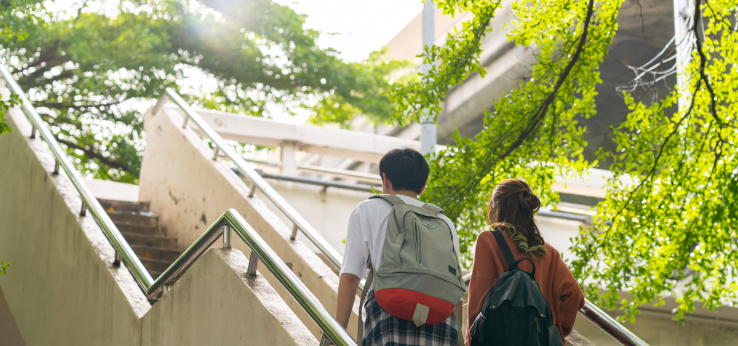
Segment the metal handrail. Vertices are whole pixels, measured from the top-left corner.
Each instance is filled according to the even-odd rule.
[[[287,266],[235,210],[229,209],[191,246],[154,281],[100,204],[83,181],[79,172],[75,169],[22,90],[5,66],[0,63],[0,72],[14,94],[19,96],[22,108],[33,128],[30,137],[35,138],[36,130],[48,145],[56,160],[54,174],[58,174],[59,167],[63,168],[82,198],[82,208],[79,216],[85,216],[88,208],[117,253],[114,265],[119,265],[121,261],[125,264],[148,297],[154,297],[174,282],[223,234],[225,246],[230,247],[232,229],[252,250],[249,262],[249,274],[255,275],[257,263],[260,259],[325,333],[321,344],[326,344],[326,337],[338,345],[356,345],[356,343],[317,299]],[[167,93],[201,129],[247,176],[293,223],[305,233],[338,268],[341,264],[342,257],[254,170],[247,165],[219,136],[171,89],[167,89]],[[648,345],[646,343],[596,306],[585,299],[585,305],[579,312],[614,339],[624,345]],[[470,281],[471,273],[464,277],[465,282]]]
[[[166,88],[166,95],[162,96],[155,107],[154,112],[161,108],[167,100],[167,96],[182,109],[186,116],[183,127],[187,126],[187,120],[191,118],[199,128],[216,146],[216,155],[218,155],[217,149],[221,151],[234,163],[241,173],[251,180],[252,184],[257,188],[283,212],[294,224],[296,229],[300,229],[336,267],[340,268],[344,258],[298,214],[261,176],[256,170],[248,166],[241,156],[237,155],[213,129],[171,88]],[[617,341],[624,345],[634,345],[641,346],[649,345],[589,301],[585,299],[585,306],[578,311],[594,324]],[[360,293],[364,287],[364,280],[360,281],[358,292]],[[468,284],[471,274],[464,276],[464,281]],[[293,240],[295,234],[293,230]]]
[[[167,97],[180,107],[185,114],[185,122],[183,127],[187,125],[187,120],[191,119],[200,130],[215,144],[215,158],[219,151],[226,155],[252,183],[252,190],[254,186],[283,213],[293,224],[293,233],[291,238],[294,239],[296,235],[296,231],[299,230],[322,252],[335,267],[340,268],[344,258],[274,189],[223,140],[180,96],[172,88],[167,88],[166,93],[157,103],[154,110],[155,113],[167,101]]]
[[[321,186],[325,189],[330,188],[328,187],[348,190],[373,193],[372,188],[376,190],[380,190],[381,186],[364,185],[356,184],[349,184],[331,180],[325,180],[310,178],[267,173],[257,169],[256,170],[263,178],[284,181],[294,182],[303,184]],[[231,169],[241,178],[246,179],[246,178],[236,166]]]
[[[251,251],[247,273],[252,276],[256,275],[257,264],[261,261],[324,332],[320,345],[327,345],[329,340],[338,345],[357,345],[345,329],[341,326],[312,293],[236,210],[230,208],[217,220],[186,250],[159,277],[148,290],[149,297],[155,297],[159,291],[168,291],[167,286],[174,282],[222,235],[225,248],[231,248],[232,231],[236,233],[249,247]]]
[[[47,127],[9,71],[6,66],[0,64],[0,72],[7,83],[12,93],[18,95],[21,101],[21,106],[32,126],[31,138],[35,138],[36,130],[40,134],[42,139],[47,143],[56,160],[54,174],[59,174],[59,165],[65,171],[82,198],[82,207],[79,216],[85,216],[87,207],[91,212],[116,252],[116,264],[122,260],[129,267],[134,277],[141,287],[149,287],[153,283],[153,279],[125,240],[117,228],[89,189],[84,183],[80,174],[71,163],[52,134]]]
[[[229,209],[207,230],[154,281],[100,204],[83,181],[81,175],[73,166],[22,90],[6,67],[0,63],[0,73],[8,84],[12,93],[18,95],[21,101],[21,106],[32,126],[31,138],[35,138],[36,130],[49,147],[56,159],[54,174],[58,174],[59,167],[63,168],[82,198],[82,208],[79,216],[86,216],[87,207],[117,253],[113,265],[118,266],[124,263],[148,298],[153,298],[161,291],[165,292],[222,234],[225,247],[231,248],[231,232],[234,231],[252,250],[249,261],[248,274],[255,275],[259,260],[265,265],[323,331],[322,345],[326,345],[331,341],[337,345],[358,345],[348,333],[325,308],[320,302],[258,234],[235,210]]]

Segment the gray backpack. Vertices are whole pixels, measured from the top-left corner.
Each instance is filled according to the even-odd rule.
[[[427,203],[421,207],[407,204],[395,195],[376,195],[369,198],[380,198],[394,205],[388,220],[380,268],[375,271],[369,258],[367,263],[370,270],[361,299],[359,318],[359,335],[363,334],[361,311],[369,287],[374,283],[374,295],[378,304],[390,314],[401,319],[415,322],[416,326],[441,323],[454,313],[456,304],[461,300],[466,289],[458,259],[454,248],[451,230],[446,222],[436,215],[443,212],[437,206]],[[460,316],[456,316],[459,340],[463,334],[461,330]]]

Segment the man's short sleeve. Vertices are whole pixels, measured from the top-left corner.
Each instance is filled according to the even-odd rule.
[[[343,264],[340,274],[347,273],[353,274],[362,279],[366,276],[367,268],[366,262],[368,255],[366,248],[366,242],[362,236],[366,234],[364,228],[367,226],[365,218],[360,211],[360,205],[352,213],[349,220],[348,230],[347,230]]]

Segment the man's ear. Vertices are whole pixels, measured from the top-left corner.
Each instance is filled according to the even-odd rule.
[[[419,195],[423,193],[425,190],[427,186],[427,182],[426,185],[425,184],[421,190],[420,189]]]
[[[383,190],[382,193],[385,194],[389,193],[388,191],[392,190],[392,185],[389,179],[387,178],[386,173],[382,173],[382,186]]]

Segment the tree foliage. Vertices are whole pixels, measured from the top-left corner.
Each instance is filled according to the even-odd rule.
[[[517,44],[528,47],[535,47],[538,62],[533,68],[530,80],[496,102],[494,111],[485,112],[483,130],[473,139],[455,136],[456,145],[450,146],[432,161],[430,184],[423,197],[434,202],[443,204],[445,213],[458,221],[463,253],[467,253],[477,234],[485,225],[485,207],[490,194],[496,183],[507,177],[523,177],[548,204],[557,201],[559,197],[550,191],[554,176],[577,174],[592,165],[582,159],[581,150],[585,143],[582,138],[584,127],[577,125],[576,116],[588,117],[594,113],[595,86],[599,82],[598,67],[615,32],[618,2],[611,2],[595,7],[593,1],[575,2],[547,2],[521,1],[514,4],[513,10],[517,18],[508,37]],[[450,44],[445,48],[427,47],[425,57],[436,64],[424,78],[426,84],[404,86],[395,96],[401,104],[410,105],[419,102],[432,105],[440,104],[450,87],[462,81],[471,73],[484,71],[478,63],[481,38],[475,38],[462,30],[458,35],[449,38]],[[463,24],[477,36],[487,33],[490,20],[501,1],[465,3],[448,1],[439,3],[449,13],[465,10],[475,13],[473,22]],[[470,58],[472,67],[456,67],[455,64],[467,65]],[[472,39],[472,44],[464,43]]]
[[[340,111],[325,108],[326,101],[339,102],[378,119],[386,115],[391,104],[378,90],[385,81],[383,65],[393,65],[377,56],[371,66],[344,63],[332,49],[320,49],[316,44],[317,32],[304,28],[304,18],[288,8],[268,0],[237,2],[219,0],[181,1],[170,0],[72,1],[30,2],[26,0],[8,0],[3,2],[0,21],[29,34],[25,39],[11,38],[0,43],[2,60],[12,68],[15,76],[59,141],[66,146],[83,173],[101,178],[136,183],[145,136],[142,126],[142,111],[168,87],[174,87],[195,106],[259,115],[269,115],[266,105],[281,105],[280,111],[288,113],[304,108],[316,108],[327,118]]]
[[[0,29],[0,42],[23,41],[28,35],[28,33],[22,31],[12,25],[12,23],[5,23]],[[0,134],[2,134],[10,131],[10,128],[4,120],[6,113],[11,107],[18,104],[18,99],[16,95],[11,95],[9,99],[0,98]],[[28,6],[36,1],[24,1],[24,2],[17,4],[14,9],[11,9],[9,4],[4,3],[0,4],[0,11],[9,12],[15,15],[21,15],[25,17],[27,22],[28,21],[33,19],[33,17],[28,15]]]
[[[573,262],[577,275],[583,278],[588,292],[594,296],[599,289],[605,289],[600,301],[610,307],[618,306],[633,320],[639,306],[655,301],[662,304],[665,296],[675,297],[679,305],[675,318],[683,320],[684,312],[694,311],[694,301],[703,302],[706,308],[714,309],[726,304],[735,306],[738,292],[738,235],[736,225],[738,218],[738,159],[735,154],[738,132],[735,115],[738,110],[738,34],[735,26],[736,2],[712,0],[704,3],[697,1],[694,7],[692,30],[697,38],[690,63],[686,70],[690,80],[685,90],[675,90],[659,102],[647,106],[626,94],[626,101],[630,110],[627,118],[616,130],[617,153],[600,153],[614,158],[613,177],[609,182],[607,200],[599,205],[594,232],[584,232],[577,238],[575,252],[579,259]],[[688,102],[675,113],[666,111],[676,104],[680,95],[687,95]],[[631,292],[630,300],[619,299],[618,291]]]
[[[735,2],[727,0],[714,0],[694,6],[694,30],[698,39],[688,69],[689,89],[677,90],[652,105],[625,94],[630,111],[625,121],[615,129],[618,153],[600,153],[601,161],[611,157],[613,177],[608,183],[607,200],[597,206],[594,230],[584,229],[574,241],[572,267],[589,298],[610,308],[619,307],[632,322],[640,306],[672,296],[680,303],[675,318],[680,319],[700,300],[709,309],[736,302],[738,250],[735,223],[738,218],[738,174],[735,150],[738,133],[735,120],[738,82],[738,63]],[[585,161],[582,156],[584,127],[576,120],[595,116],[595,86],[600,82],[599,67],[618,28],[617,17],[622,1],[549,1],[521,0],[511,3],[516,18],[507,39],[534,51],[537,60],[528,79],[496,102],[493,111],[485,112],[483,129],[472,139],[455,134],[455,142],[432,161],[430,184],[423,197],[432,203],[441,203],[448,216],[457,221],[462,250],[466,254],[480,231],[486,228],[485,210],[492,188],[504,178],[517,177],[527,180],[546,205],[558,202],[558,195],[550,190],[555,177],[581,176],[596,163]],[[424,58],[434,66],[416,82],[398,85],[389,95],[399,106],[394,117],[417,120],[424,109],[435,116],[450,87],[457,85],[473,73],[485,74],[479,65],[480,43],[490,33],[489,23],[501,1],[445,1],[436,2],[448,14],[470,11],[474,16],[456,33],[449,36],[447,47],[426,47]],[[690,103],[675,113],[670,110],[681,93],[689,96]],[[622,300],[624,291],[631,298]]]

